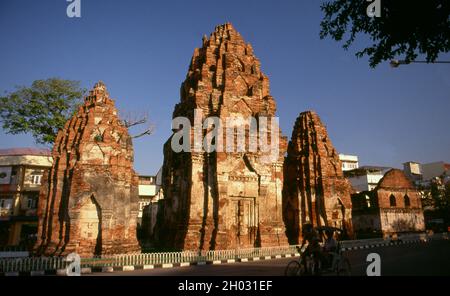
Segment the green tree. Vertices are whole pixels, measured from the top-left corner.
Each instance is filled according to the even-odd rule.
[[[433,179],[428,187],[424,187],[419,189],[423,192],[422,204],[425,210],[432,212],[438,215],[435,216],[443,219],[447,226],[450,226],[450,181],[445,182],[444,176],[437,178]]]
[[[373,44],[355,53],[358,58],[367,55],[369,58],[370,66],[374,67],[383,61],[389,60],[395,57],[404,55],[405,61],[414,61],[420,53],[425,56],[427,62],[434,62],[440,54],[450,51],[450,0],[376,0],[381,2],[381,16],[372,18],[367,15],[367,8],[371,3],[364,0],[337,0],[323,3],[321,8],[325,15],[321,23],[321,30],[320,35],[321,39],[329,36],[338,42],[346,39],[343,47],[346,51],[360,34],[368,35]]]
[[[32,83],[31,87],[17,87],[15,91],[0,98],[0,120],[5,131],[10,134],[31,133],[38,144],[53,144],[58,130],[63,128],[65,123],[78,107],[85,92],[85,89],[81,88],[79,81],[64,80],[56,78],[52,78],[45,80],[37,80]]]
[[[443,186],[442,198],[440,203],[440,207],[442,212],[442,215],[447,224],[447,226],[450,226],[450,181]]]

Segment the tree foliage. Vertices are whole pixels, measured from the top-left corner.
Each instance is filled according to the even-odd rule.
[[[429,209],[437,213],[439,217],[444,219],[449,226],[450,224],[450,181],[445,182],[446,179],[443,175],[442,177],[436,178],[432,180],[428,188],[420,188],[424,194],[424,199],[423,197],[422,203],[425,209]]]
[[[442,212],[444,218],[449,219],[450,211],[450,182],[449,182],[445,184],[441,181],[440,182],[436,181],[432,183],[431,188],[431,194],[434,204],[435,208]]]
[[[85,92],[80,86],[80,81],[63,80],[56,78],[51,78],[46,80],[37,80],[32,83],[31,87],[17,87],[16,91],[9,93],[4,97],[0,97],[0,120],[5,131],[10,134],[31,133],[38,144],[53,144],[58,130],[63,128],[65,123],[78,107]]]
[[[346,39],[343,48],[347,50],[360,34],[365,34],[370,37],[372,44],[356,53],[356,57],[368,56],[371,68],[382,62],[401,56],[407,61],[414,61],[419,54],[425,56],[427,62],[434,62],[440,54],[450,51],[450,0],[381,0],[381,17],[368,17],[367,8],[370,3],[364,0],[336,0],[323,3],[321,8],[325,15],[321,23],[321,30],[320,35],[321,39],[329,36],[338,42]]]

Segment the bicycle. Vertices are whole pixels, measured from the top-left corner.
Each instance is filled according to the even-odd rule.
[[[309,254],[305,256],[302,256],[302,252],[298,246],[297,248],[299,251],[300,255],[299,259],[289,262],[285,270],[285,276],[294,276],[317,275],[325,274],[329,273],[333,274],[337,276],[351,276],[351,265],[349,260],[343,253],[342,249],[341,242],[337,242],[336,252],[328,252],[327,254],[332,256],[331,265],[328,267],[319,258],[315,258],[313,253]],[[325,227],[321,227],[317,230],[331,229],[334,231],[343,231],[337,228]]]
[[[330,252],[331,256],[332,254],[332,259],[331,266],[322,270],[325,273],[329,272],[334,274],[337,276],[351,276],[351,265],[349,259],[344,255],[342,249],[341,244],[339,241],[337,247],[337,252]]]
[[[297,249],[299,251],[300,255],[299,259],[289,262],[285,270],[285,276],[296,276],[317,275],[317,274],[321,268],[320,265],[321,265],[320,260],[314,257],[314,254],[310,254],[303,257],[302,254],[303,253],[298,246]]]

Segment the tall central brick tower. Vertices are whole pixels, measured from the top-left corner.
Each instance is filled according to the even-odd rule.
[[[256,151],[232,152],[187,152],[175,153],[171,147],[171,138],[164,147],[163,186],[165,199],[156,226],[157,240],[167,247],[176,249],[207,250],[229,249],[260,246],[275,246],[287,244],[282,214],[282,198],[283,158],[287,148],[287,140],[278,129],[274,130],[269,129],[269,133],[273,133],[279,143],[275,160],[268,162],[263,160],[269,152]],[[260,126],[260,118],[264,117],[271,118],[275,116],[276,106],[274,98],[270,95],[269,80],[260,70],[260,62],[255,56],[251,45],[246,42],[230,23],[217,26],[209,38],[204,37],[202,47],[195,49],[186,79],[181,87],[181,102],[175,106],[173,117],[187,117],[194,126],[194,110],[201,110],[203,118],[215,116],[225,122],[227,118],[235,116],[246,118],[254,117]]]

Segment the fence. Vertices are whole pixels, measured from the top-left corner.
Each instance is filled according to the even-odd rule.
[[[137,265],[158,265],[182,263],[207,262],[212,261],[258,257],[297,254],[296,246],[286,246],[284,247],[270,247],[228,250],[202,251],[191,251],[173,252],[155,253],[129,254],[105,256],[94,258],[81,258],[81,268],[136,266]],[[0,259],[0,272],[27,272],[36,271],[65,269],[68,263],[64,257],[40,257],[38,258],[28,258]]]
[[[93,268],[112,267],[156,265],[183,263],[207,262],[234,259],[236,260],[245,258],[260,257],[283,255],[291,255],[297,253],[296,246],[282,246],[278,247],[269,247],[227,250],[203,251],[189,251],[175,252],[131,254],[104,256],[97,258],[81,258],[81,268]],[[0,259],[0,272],[26,272],[65,269],[68,264],[65,257],[32,257],[28,258],[8,258]],[[408,241],[449,239],[448,233],[431,235],[421,234],[415,234],[399,236],[397,240]],[[367,239],[363,240],[342,241],[341,246],[346,248],[380,244],[392,242],[391,240],[377,239]]]
[[[0,259],[0,271],[5,273],[10,272],[27,272],[36,271],[53,270],[64,269],[66,266],[66,262],[65,258],[61,257],[42,257],[36,258],[30,257],[28,258]]]

